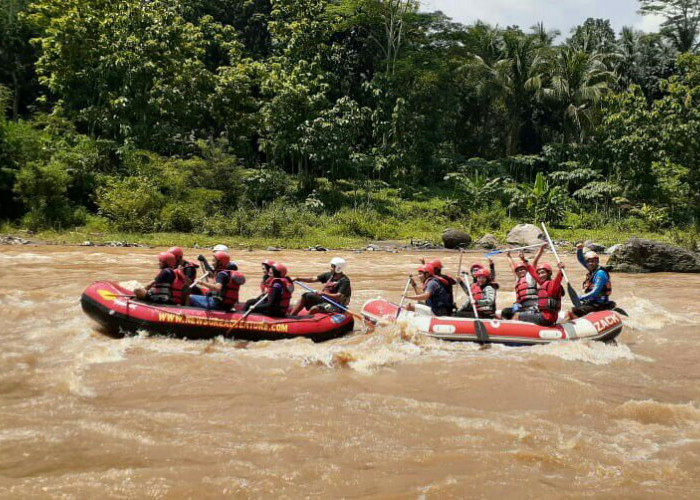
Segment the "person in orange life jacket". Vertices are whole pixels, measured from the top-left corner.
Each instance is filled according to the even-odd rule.
[[[561,299],[564,294],[564,289],[561,284],[563,276],[561,270],[565,268],[564,263],[558,262],[559,271],[554,279],[552,277],[552,267],[548,264],[538,264],[536,271],[533,266],[528,264],[528,271],[532,276],[536,278],[538,285],[538,299],[536,309],[522,311],[515,314],[513,319],[533,323],[542,326],[549,326],[554,325],[557,321],[559,312],[561,308]]]
[[[254,298],[250,299],[246,301],[244,309],[247,310],[249,309],[261,299],[264,294],[266,290],[266,283],[270,276],[270,268],[275,261],[270,260],[266,260],[261,263],[263,272],[262,279],[260,284],[260,288],[261,294]]]
[[[491,277],[491,272],[483,268],[474,272],[475,283],[465,284],[462,277],[458,277],[458,281],[462,287],[471,286],[471,291],[478,314],[478,318],[494,318],[496,310],[497,291],[498,285],[492,282]],[[475,318],[474,310],[471,301],[468,297],[467,300],[457,312],[455,316],[466,318]]]
[[[175,274],[174,269],[176,261],[175,256],[168,252],[161,252],[158,256],[160,270],[158,275],[144,288],[138,288],[134,290],[134,295],[138,299],[161,304],[173,303],[172,285],[175,280]]]
[[[205,295],[190,295],[190,305],[207,309],[230,311],[238,302],[240,288],[245,282],[245,277],[239,272],[228,269],[230,262],[230,257],[228,253],[221,251],[214,252],[214,264],[215,282],[211,283],[203,282],[199,284],[210,291]]]
[[[294,289],[291,279],[287,277],[288,270],[284,264],[276,262],[271,262],[269,270],[268,278],[265,283],[265,291],[266,297],[260,304],[249,310],[256,313],[274,317],[285,317],[288,311]]]
[[[451,316],[454,310],[454,303],[450,284],[444,277],[436,275],[433,263],[430,263],[418,268],[419,277],[423,287],[422,293],[419,292],[416,282],[411,278],[411,284],[416,295],[405,295],[405,299],[417,301],[425,301],[425,304],[430,307],[432,313],[436,316]],[[407,304],[406,309],[411,311],[416,309],[413,304]]]
[[[305,283],[321,282],[324,285],[320,293],[308,292],[303,294],[290,315],[295,316],[304,308],[308,310],[309,314],[322,313],[330,313],[343,312],[338,308],[323,300],[322,296],[325,296],[341,305],[346,306],[350,303],[352,292],[351,281],[344,272],[347,265],[346,261],[339,257],[333,257],[329,263],[330,267],[329,271],[321,274],[314,278],[306,278],[298,277],[294,280]]]
[[[587,270],[587,274],[583,284],[583,288],[584,294],[578,297],[581,301],[581,306],[572,308],[567,314],[568,319],[574,319],[596,311],[611,310],[616,307],[616,303],[609,298],[612,292],[612,285],[609,273],[600,264],[600,260],[599,256],[596,252],[590,251],[584,255],[583,250],[583,244],[579,243],[577,246],[577,258],[580,264]]]
[[[512,319],[515,313],[521,311],[532,310],[536,309],[538,297],[537,292],[537,280],[528,271],[528,262],[523,252],[519,251],[519,257],[520,261],[516,263],[509,252],[506,253],[510,261],[512,269],[516,277],[515,286],[516,300],[512,307],[504,308],[501,312],[501,318],[506,319]],[[545,248],[541,246],[533,261],[533,267],[537,267],[538,262]]]

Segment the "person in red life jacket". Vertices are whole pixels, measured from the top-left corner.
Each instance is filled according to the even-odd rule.
[[[476,283],[465,284],[462,277],[458,277],[458,281],[468,295],[467,286],[471,286],[471,291],[479,318],[495,318],[498,284],[492,283],[491,272],[487,269],[482,268],[475,271],[473,275],[476,280]],[[457,312],[455,316],[466,318],[475,318],[474,308],[469,297],[467,300]]]
[[[583,283],[583,295],[578,296],[581,302],[581,307],[574,307],[565,314],[568,320],[582,317],[592,312],[598,311],[611,310],[616,307],[616,303],[609,298],[612,293],[612,284],[610,275],[606,269],[600,265],[600,257],[596,252],[590,251],[583,254],[583,244],[579,243],[577,246],[577,259],[582,266],[586,269],[587,274]]]
[[[322,290],[318,293],[310,292],[304,293],[295,306],[291,314],[293,316],[298,315],[302,309],[306,308],[310,314],[321,313],[333,313],[342,312],[340,309],[326,301],[321,297],[325,296],[341,305],[346,306],[350,303],[352,292],[351,282],[348,276],[343,272],[346,268],[347,264],[345,260],[339,257],[334,257],[330,262],[330,271],[321,274],[314,278],[309,278],[297,277],[295,280],[300,282],[307,283],[319,282],[323,284]]]
[[[174,269],[176,261],[175,256],[168,252],[161,252],[158,256],[160,271],[153,281],[144,288],[138,288],[133,291],[137,299],[162,304],[166,304],[173,303],[172,285],[175,280],[175,274]]]
[[[558,266],[560,270],[555,278],[552,278],[552,266],[548,264],[539,264],[536,270],[532,265],[528,265],[528,271],[532,276],[536,278],[538,285],[538,295],[537,306],[535,309],[519,312],[514,315],[514,319],[516,320],[534,323],[541,326],[550,326],[556,324],[558,318],[558,314],[561,309],[561,300],[564,294],[564,289],[561,284],[563,276],[561,270],[565,268],[564,264],[560,262]]]
[[[525,257],[524,253],[520,250],[519,255],[519,262],[515,263],[509,251],[507,255],[510,261],[512,269],[516,277],[515,282],[516,301],[511,308],[504,308],[501,312],[501,318],[506,319],[512,319],[517,312],[524,311],[531,311],[536,309],[538,297],[537,292],[538,285],[536,279],[528,271],[528,261]],[[540,258],[545,248],[541,246],[533,261],[533,267],[536,268]]]
[[[416,295],[406,295],[404,299],[416,301],[424,301],[427,306],[430,307],[432,314],[436,316],[451,316],[455,310],[452,291],[452,285],[442,276],[436,275],[433,263],[429,263],[418,268],[419,278],[423,286],[422,292],[419,292],[416,282],[411,278],[411,284]],[[406,309],[411,311],[415,310],[414,304],[408,304]]]
[[[221,251],[214,252],[214,264],[215,282],[211,283],[201,282],[200,285],[210,291],[205,295],[189,295],[190,305],[207,309],[229,311],[238,303],[240,287],[245,283],[245,278],[240,272],[229,269],[230,257],[228,253]]]
[[[251,309],[249,306],[251,312],[273,317],[286,317],[294,290],[294,286],[291,279],[287,277],[288,270],[284,264],[276,262],[270,262],[268,278],[265,283],[265,289],[264,300],[259,304]]]
[[[470,267],[470,271],[469,273],[472,277],[473,284],[477,282],[475,274],[478,270],[485,269],[483,265],[479,263],[475,263]],[[489,258],[489,269],[492,281],[495,282],[496,280],[496,274],[495,265],[492,259]]]
[[[245,304],[244,311],[249,309],[260,300],[261,300],[266,291],[266,287],[267,281],[270,277],[270,268],[275,262],[271,260],[266,260],[261,263],[263,273],[261,282],[260,287],[261,294],[254,298],[248,300]]]
[[[180,292],[182,294],[182,298],[177,303],[185,304],[187,301],[187,297],[189,294],[202,295],[203,293],[201,289],[197,286],[190,288],[190,285],[196,280],[197,270],[200,266],[193,262],[185,260],[183,257],[183,251],[179,246],[175,246],[167,250],[176,257],[176,263],[175,268],[177,277],[180,278],[180,282],[182,285]]]

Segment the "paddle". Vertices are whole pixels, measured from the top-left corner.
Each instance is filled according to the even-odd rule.
[[[400,315],[405,298],[412,279],[412,274],[409,274],[409,275],[401,300],[399,304],[395,318],[395,320],[398,319],[399,315]]]
[[[566,273],[564,269],[560,269],[560,273],[561,272],[567,285],[567,290],[571,299],[571,300],[575,307],[580,307],[581,303],[580,299],[577,294],[577,293],[571,284]],[[550,248],[552,251],[558,263],[562,263],[559,257],[555,247],[547,231],[545,224],[541,222],[541,225],[545,235]]]
[[[204,280],[206,277],[210,275],[210,271],[207,270],[205,274],[204,274],[199,278],[194,281],[189,287],[190,289],[194,288],[197,284]]]
[[[210,265],[207,260],[204,256],[200,254],[197,258],[202,264],[206,271],[213,274],[214,270]]]
[[[466,286],[466,288],[473,310],[475,317],[474,326],[475,324],[475,332],[479,341],[484,342],[488,339],[488,336],[485,325],[483,323],[479,318],[478,312],[473,296],[470,284]]]
[[[614,307],[616,308],[613,308],[613,311],[618,313],[627,317],[629,317],[629,314],[623,309],[618,307]]]
[[[375,320],[371,318],[361,315],[350,310],[346,307],[338,303],[322,294],[319,294],[312,288],[298,281],[293,282],[308,291],[319,295],[319,297],[332,305],[346,312],[355,318],[369,321],[374,324],[376,324]]]
[[[242,321],[246,319],[253,311],[256,307],[262,303],[269,295],[266,293],[261,296],[262,297],[245,312],[243,316],[238,319],[226,332],[225,336],[228,336],[233,329]]]
[[[526,250],[524,249],[538,248],[547,244],[548,243],[544,242],[538,244],[520,247],[492,251],[485,254],[486,257],[492,257],[499,254],[513,251]]]

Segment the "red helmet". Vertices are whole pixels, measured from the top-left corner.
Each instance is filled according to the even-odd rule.
[[[491,274],[489,270],[483,268],[478,270],[474,273],[474,277],[476,278],[480,277],[484,277],[488,280],[492,279],[491,278]]]
[[[276,262],[272,262],[270,266],[270,267],[274,269],[279,273],[282,278],[286,277],[288,270],[286,266],[284,264]]]
[[[216,251],[218,252],[214,252],[214,256],[215,260],[219,263],[222,268],[226,268],[230,262],[230,258],[229,254],[223,251]]]
[[[163,252],[158,255],[158,259],[161,264],[164,264],[169,267],[174,267],[176,262],[176,258],[175,257],[172,253],[168,252]]]
[[[527,264],[523,262],[520,262],[516,264],[514,269],[516,272],[521,269],[526,270],[527,270]]]
[[[443,268],[441,261],[436,259],[427,263],[428,265],[432,265],[435,270],[442,270]]]
[[[475,270],[484,269],[484,267],[482,264],[476,263],[470,267],[470,273],[473,274],[474,274]]]
[[[427,268],[428,267],[424,265],[419,267],[418,266],[417,272],[420,273],[428,273]]]
[[[537,271],[543,270],[543,269],[547,271],[547,272],[551,274],[553,270],[551,265],[547,263],[542,263],[544,264],[539,264],[537,268]]]
[[[424,267],[424,273],[425,271],[428,275],[433,276],[435,275],[435,266],[433,262],[429,262],[431,263],[427,263]]]
[[[267,268],[271,267],[274,263],[275,262],[269,259],[267,260],[266,260],[261,263],[262,265],[267,267]]]
[[[169,248],[168,252],[174,255],[178,260],[183,258],[183,252],[181,248],[177,246],[176,246]]]

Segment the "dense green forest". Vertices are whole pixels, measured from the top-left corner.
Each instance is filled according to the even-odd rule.
[[[0,0],[0,214],[0,216],[1,220],[34,230],[85,227],[98,231],[177,232],[248,237],[298,237],[316,229],[334,238],[383,238],[435,235],[448,225],[484,232],[497,230],[513,222],[545,220],[560,228],[607,229],[616,232],[697,231],[700,208],[700,56],[696,55],[700,28],[700,0],[640,0],[641,12],[662,14],[666,20],[658,33],[643,33],[628,27],[616,34],[608,20],[590,18],[567,34],[539,24],[531,27],[457,24],[440,12],[424,13],[415,0]]]

